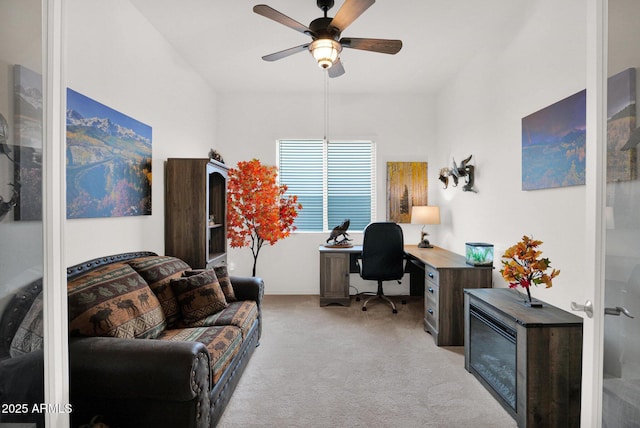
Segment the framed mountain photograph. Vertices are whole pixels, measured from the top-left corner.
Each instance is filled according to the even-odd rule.
[[[94,100],[71,89],[67,89],[67,149],[66,153],[67,167],[67,219],[150,215],[152,206],[151,201],[152,169],[152,131],[151,127]]]

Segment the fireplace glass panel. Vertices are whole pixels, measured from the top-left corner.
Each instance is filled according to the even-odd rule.
[[[514,330],[504,325],[474,306],[470,307],[470,333],[469,362],[470,366],[495,392],[505,403],[509,407],[516,411],[516,334]]]

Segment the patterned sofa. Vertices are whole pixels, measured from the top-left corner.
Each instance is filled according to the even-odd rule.
[[[92,260],[69,268],[67,274],[69,322],[70,390],[72,408],[72,426],[84,425],[96,415],[104,415],[105,422],[114,427],[211,427],[216,425],[261,335],[263,283],[259,278],[229,277],[224,266],[213,270],[192,270],[183,260],[148,252],[119,254]],[[12,357],[27,355],[38,348],[31,331],[35,310],[28,310],[11,341],[10,352]],[[32,301],[31,308],[38,308],[39,293]]]

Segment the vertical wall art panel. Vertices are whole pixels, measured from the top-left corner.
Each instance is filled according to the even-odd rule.
[[[530,115],[522,119],[522,190],[532,190],[562,187],[585,184],[586,114],[586,89]]]
[[[151,194],[152,174],[151,170],[152,150],[152,131],[151,127],[106,106],[68,88],[67,91],[67,219],[83,218],[151,215]]]
[[[608,83],[607,130],[607,182],[612,182],[634,180],[637,176],[636,153],[636,146],[626,147],[625,145],[629,139],[631,133],[636,127],[636,68],[630,68],[609,78]]]
[[[14,168],[14,188],[18,196],[17,204],[14,211],[15,220],[27,220],[38,221],[42,219],[42,183],[43,115],[42,75],[20,65],[14,65],[14,127],[15,131],[13,152]]]
[[[428,182],[427,173],[428,167],[427,162],[387,162],[387,221],[399,223],[410,223],[411,219],[410,215],[412,206],[417,206],[428,205]]]

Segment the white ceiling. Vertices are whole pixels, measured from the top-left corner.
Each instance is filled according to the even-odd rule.
[[[401,39],[404,47],[397,55],[390,55],[345,48],[340,56],[347,74],[329,81],[331,92],[339,93],[433,93],[470,60],[497,45],[503,45],[515,37],[526,10],[536,2],[529,0],[379,0],[343,32],[342,37],[361,37]],[[274,62],[264,62],[261,56],[308,42],[307,36],[252,12],[254,4],[263,3],[306,25],[323,14],[314,0],[130,0],[133,4],[204,79],[220,92],[315,92],[324,89],[324,73],[306,51]],[[333,17],[344,0],[336,0],[335,5],[328,13]]]

